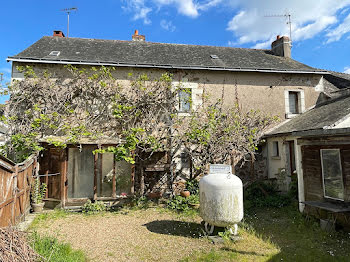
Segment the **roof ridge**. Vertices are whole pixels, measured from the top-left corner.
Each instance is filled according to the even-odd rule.
[[[8,57],[7,61],[16,60],[26,62],[31,62],[28,60],[56,63],[70,62],[85,63],[110,63],[132,67],[142,65],[149,67],[192,69],[215,70],[268,72],[311,73],[324,74],[328,72],[317,70],[296,60],[275,55],[270,50],[245,48],[239,47],[215,46],[186,44],[147,42],[141,42],[126,40],[83,38],[76,37],[66,38],[48,36],[44,36],[25,50],[18,54],[12,57]],[[48,57],[51,51],[60,51],[59,57]],[[212,55],[217,55],[223,63],[219,65]]]
[[[236,47],[226,46],[206,45],[191,44],[175,43],[164,43],[160,42],[144,41],[123,40],[113,39],[106,39],[92,38],[72,37],[64,37],[48,36],[44,36],[41,38],[70,39],[90,40],[102,41],[106,41],[123,42],[135,43],[144,44],[152,44],[171,45],[189,46],[200,47],[212,47],[219,48],[238,49],[248,50],[261,51],[272,51],[269,49],[262,49],[252,48]]]

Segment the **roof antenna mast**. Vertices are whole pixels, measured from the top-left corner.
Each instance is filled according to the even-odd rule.
[[[67,13],[67,37],[69,37],[69,20],[70,14],[72,11],[76,11],[79,10],[75,7],[71,7],[73,8],[67,8],[60,10],[62,11],[66,13]]]
[[[283,15],[266,15],[263,17],[285,17],[287,20],[287,25],[289,25],[289,32],[290,44],[292,47],[292,26],[291,15],[288,11]]]

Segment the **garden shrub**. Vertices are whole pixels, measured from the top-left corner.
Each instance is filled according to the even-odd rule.
[[[291,177],[291,181],[290,188],[288,194],[291,198],[297,200],[298,198],[298,183],[297,174],[293,174]]]
[[[245,208],[247,209],[255,207],[281,207],[289,205],[291,203],[291,199],[289,196],[280,194],[275,184],[271,183],[255,182],[249,186],[245,189],[244,196],[244,200]]]
[[[167,202],[167,207],[173,210],[174,210],[181,212],[186,211],[191,207],[189,207],[187,198],[180,196],[175,196]]]
[[[139,208],[141,209],[148,208],[150,203],[149,202],[148,198],[146,196],[142,196],[140,197],[136,196],[132,199],[131,204],[131,206],[135,208]]]
[[[82,206],[82,212],[88,214],[93,214],[101,212],[108,210],[107,209],[106,205],[101,201],[96,201],[93,203],[89,200]]]
[[[190,210],[191,208],[192,210],[192,205],[200,204],[199,203],[199,196],[198,194],[196,195],[191,195],[188,197],[176,196],[168,201],[167,203],[167,207],[170,209],[175,210],[179,212],[185,212]]]
[[[191,179],[187,181],[186,182],[186,188],[191,194],[192,195],[198,195],[199,193],[199,181],[196,179]]]

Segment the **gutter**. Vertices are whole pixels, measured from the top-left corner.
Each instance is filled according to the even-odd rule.
[[[319,136],[326,135],[324,136],[339,135],[350,134],[350,128],[340,128],[336,129],[317,129],[313,130],[297,131],[292,132],[292,135],[295,136],[299,136],[303,137],[308,136]]]
[[[350,128],[345,128],[327,129],[323,129],[319,128],[321,129],[314,129],[298,131],[294,131],[282,133],[268,134],[266,134],[262,137],[265,138],[275,137],[284,136],[295,136],[302,137],[321,136],[332,136],[348,134],[350,135]]]
[[[83,65],[106,66],[128,67],[147,68],[152,68],[175,69],[184,69],[201,70],[220,71],[243,72],[252,72],[275,73],[284,73],[307,74],[316,74],[320,75],[331,74],[326,71],[311,71],[289,70],[263,69],[236,68],[218,67],[196,66],[166,65],[144,64],[135,64],[112,62],[98,62],[80,61],[58,60],[33,59],[27,58],[23,58],[7,57],[7,62],[11,61],[14,62],[40,63],[51,64],[60,64]]]

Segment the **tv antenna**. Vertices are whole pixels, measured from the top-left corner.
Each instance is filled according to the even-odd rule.
[[[67,8],[60,10],[62,11],[66,13],[67,13],[67,37],[69,37],[69,20],[70,14],[72,11],[76,11],[79,10],[75,7],[71,7],[73,8]]]
[[[277,15],[279,14],[273,15],[266,15],[263,17],[285,17],[287,20],[287,25],[289,25],[289,34],[290,42],[292,42],[292,29],[291,14],[289,12],[285,12],[287,13],[283,15]]]

